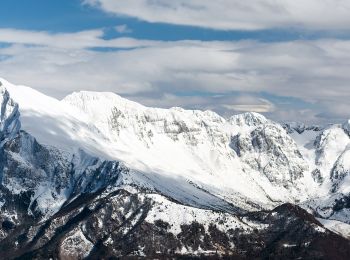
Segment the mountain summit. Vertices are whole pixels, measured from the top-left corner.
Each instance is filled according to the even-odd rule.
[[[151,108],[123,98],[113,93],[101,92],[76,92],[59,101],[26,86],[16,86],[0,78],[1,116],[0,121],[1,154],[0,163],[0,223],[0,258],[13,259],[18,257],[71,259],[111,257],[159,257],[200,256],[249,258],[264,257],[281,258],[292,255],[297,257],[346,259],[350,252],[350,195],[349,184],[350,178],[349,123],[324,127],[308,127],[298,124],[279,124],[256,113],[244,113],[226,119],[211,111]]]

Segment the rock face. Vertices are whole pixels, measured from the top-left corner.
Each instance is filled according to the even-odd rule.
[[[26,87],[12,85],[0,79],[1,116],[0,121],[0,259],[105,259],[123,257],[136,258],[140,257],[157,258],[198,257],[249,259],[265,258],[346,259],[350,253],[350,245],[341,230],[335,234],[324,227],[314,216],[342,222],[343,227],[350,223],[350,201],[349,180],[350,164],[348,123],[326,127],[307,127],[296,124],[280,125],[256,113],[246,113],[225,119],[210,111],[190,111],[179,108],[165,109],[148,108],[110,93],[81,92],[72,94],[62,101],[55,100]]]
[[[17,134],[20,128],[18,105],[11,99],[9,93],[6,89],[1,83],[0,86],[0,103],[1,107],[0,114],[0,141],[2,142],[7,138],[12,137]]]
[[[293,183],[293,181],[302,177],[304,173],[308,170],[308,166],[305,162],[296,144],[292,138],[287,135],[283,128],[275,124],[260,124],[258,127],[246,133],[237,135],[232,138],[231,146],[247,165],[253,169],[262,173],[267,177],[270,182],[282,186],[287,186]]]
[[[3,253],[2,258],[8,258],[41,259],[45,258],[62,259],[79,259],[83,258],[96,259],[115,257],[127,257],[168,258],[185,256],[210,257],[214,258],[227,257],[235,259],[251,259],[264,257],[277,259],[298,257],[314,259],[346,259],[350,251],[349,246],[349,241],[325,229],[310,215],[299,207],[288,204],[284,204],[272,211],[264,212],[257,212],[243,216],[239,219],[235,217],[221,213],[197,211],[195,215],[198,219],[181,224],[176,232],[173,231],[174,225],[160,219],[150,223],[147,218],[157,206],[157,202],[146,196],[132,194],[124,190],[118,190],[110,193],[103,192],[90,195],[92,196],[76,199],[85,202],[69,204],[61,209],[58,213],[44,223],[34,224],[28,229],[15,229],[16,233],[15,239],[19,242],[15,246],[5,239],[0,245]],[[214,215],[218,221],[210,223],[200,221]],[[180,207],[172,202],[162,200],[168,206]],[[207,215],[199,217],[202,213]]]
[[[296,132],[299,134],[301,134],[305,132],[306,131],[316,131],[314,132],[320,131],[324,129],[324,127],[316,125],[312,125],[308,126],[303,123],[297,122],[288,122],[290,123],[286,123],[282,124],[282,127],[290,134]]]

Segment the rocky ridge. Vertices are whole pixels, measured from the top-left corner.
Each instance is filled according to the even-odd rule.
[[[29,258],[40,259],[45,258],[68,259],[112,257],[175,257],[186,256],[246,258],[270,257],[278,259],[282,257],[320,259],[334,258],[345,259],[350,252],[349,241],[324,227],[315,217],[350,223],[348,183],[349,167],[348,148],[349,138],[347,124],[292,132],[256,113],[240,114],[227,120],[210,111],[189,111],[178,108],[168,110],[148,108],[110,93],[78,92],[62,101],[40,99],[43,104],[54,102],[62,111],[38,111],[33,117],[33,104],[24,102],[16,86],[1,79],[1,142],[0,165],[1,169],[0,200],[0,255],[2,259]],[[36,128],[29,122],[46,119],[48,115],[58,115],[59,130],[53,123],[42,129]],[[49,138],[59,140],[61,145],[57,145]],[[96,148],[100,145],[105,147],[105,151]],[[73,143],[76,149],[68,149]],[[40,94],[24,89],[35,95]]]

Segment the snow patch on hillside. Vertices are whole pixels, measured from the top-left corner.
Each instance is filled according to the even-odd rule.
[[[340,221],[335,220],[331,220],[327,219],[317,218],[318,221],[326,228],[348,239],[350,239],[350,224],[345,223]]]

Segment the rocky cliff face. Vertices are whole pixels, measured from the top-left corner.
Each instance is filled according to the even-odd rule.
[[[5,139],[10,138],[17,134],[20,128],[20,126],[18,106],[10,97],[9,93],[5,87],[4,86],[3,87],[1,81],[0,84],[0,102],[1,106],[0,115],[0,140],[2,143]]]
[[[59,102],[25,87],[15,86],[1,79],[0,94],[1,111],[0,130],[1,141],[0,154],[0,259],[41,259],[45,258],[68,259],[123,257],[177,257],[181,256],[247,258],[275,258],[346,259],[350,252],[349,240],[325,228],[314,216],[341,221],[344,228],[350,221],[350,199],[348,187],[349,163],[349,137],[347,124],[320,128],[281,126],[256,113],[245,113],[226,120],[213,112],[191,111],[175,108],[169,110],[148,108],[110,93],[78,92]],[[344,231],[331,229],[345,236]]]
[[[301,178],[308,169],[308,166],[300,153],[296,144],[292,138],[287,135],[283,128],[275,124],[259,124],[259,126],[252,130],[242,134],[239,134],[233,137],[231,145],[238,155],[252,170],[258,171],[265,175],[270,182],[282,186],[287,186],[292,185],[294,180]]]

